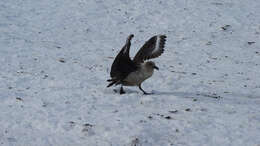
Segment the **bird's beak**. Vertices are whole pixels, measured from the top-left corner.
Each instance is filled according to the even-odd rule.
[[[154,69],[158,70],[160,69],[156,66],[154,66]]]

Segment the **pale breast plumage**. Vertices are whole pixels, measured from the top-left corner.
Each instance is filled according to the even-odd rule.
[[[134,72],[132,72],[124,79],[123,84],[123,85],[128,86],[137,86],[139,85],[145,80],[152,76],[154,71],[153,69],[150,69],[145,66],[145,63],[144,63],[142,64],[141,65],[140,70],[138,70]]]

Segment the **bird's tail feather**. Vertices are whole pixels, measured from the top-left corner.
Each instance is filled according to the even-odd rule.
[[[115,84],[117,81],[111,81],[113,82],[109,83],[107,87],[109,87]]]
[[[119,80],[115,79],[111,78],[113,79],[109,79],[106,81],[110,82],[107,87],[109,87],[117,83],[118,81]]]

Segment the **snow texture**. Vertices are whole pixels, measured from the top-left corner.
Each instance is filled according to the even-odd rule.
[[[166,1],[152,0],[41,0],[0,0],[0,141],[0,145],[7,146],[142,146],[260,146],[260,0],[170,0]],[[130,53],[132,57],[144,43],[153,35],[162,34],[168,35],[164,54],[153,60],[160,69],[151,78],[144,82],[143,87],[146,91],[155,93],[146,97],[137,87],[126,87],[126,94],[120,95],[112,90],[120,87],[106,88],[111,65],[114,58],[124,44],[127,36],[132,33],[136,35],[133,39]]]

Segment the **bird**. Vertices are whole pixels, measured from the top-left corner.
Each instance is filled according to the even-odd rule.
[[[141,91],[146,95],[152,94],[154,93],[149,93],[143,90],[141,85],[144,81],[152,76],[154,72],[154,69],[159,70],[159,69],[155,64],[153,61],[147,61],[149,60],[160,56],[164,51],[165,44],[166,40],[166,35],[161,35],[161,34],[153,36],[147,41],[144,44],[139,50],[136,54],[133,59],[130,58],[129,53],[131,45],[131,41],[134,36],[135,35],[131,34],[127,37],[125,44],[115,58],[113,62],[111,67],[110,74],[111,79],[106,80],[110,83],[106,87],[110,87],[113,85],[121,85],[120,91],[120,95],[125,93],[123,86],[138,86]]]

